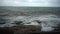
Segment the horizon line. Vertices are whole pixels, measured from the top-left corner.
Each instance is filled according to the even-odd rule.
[[[1,7],[60,7],[60,6],[0,6]]]

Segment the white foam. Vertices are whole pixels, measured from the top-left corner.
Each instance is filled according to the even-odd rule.
[[[41,31],[46,31],[44,32],[48,31],[46,32],[50,31],[53,31],[55,29],[51,27],[43,27],[42,26]]]
[[[54,26],[54,27],[57,27],[60,22],[60,18],[58,18],[58,16],[55,15],[41,15],[41,16],[36,16],[36,17],[35,16],[17,16],[17,17],[9,17],[10,20],[9,20],[9,26],[11,26],[11,23],[14,23],[14,21],[23,21],[23,23],[22,23],[23,25],[36,25],[36,26],[39,26],[40,25],[42,28],[41,31],[51,31],[54,30],[54,28],[52,28]],[[39,23],[33,20],[38,20],[38,21],[41,21],[41,23],[42,25],[39,24]],[[26,24],[29,23],[29,24]],[[4,25],[5,26],[5,24]],[[6,25],[8,25],[6,24]],[[33,21],[33,22],[32,22]],[[24,23],[24,24],[23,23]],[[3,27],[3,26],[2,26]]]
[[[40,24],[34,21],[32,22],[28,23],[30,24],[25,23],[24,25],[34,25],[38,26]]]

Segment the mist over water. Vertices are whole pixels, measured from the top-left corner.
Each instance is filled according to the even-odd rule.
[[[53,11],[52,8],[49,9],[45,9],[43,8],[43,11],[41,7],[39,11],[38,8],[35,10],[34,8],[32,9],[29,8],[29,9],[26,9],[24,8],[25,9],[21,8],[21,9],[23,9],[23,10],[20,10],[20,13],[18,12],[19,11],[19,9],[16,9],[16,12],[15,9],[12,9],[11,13],[10,12],[5,12],[3,11],[3,14],[6,14],[7,13],[8,14],[8,16],[3,17],[3,19],[8,19],[5,24],[0,24],[0,27],[12,27],[12,26],[15,26],[16,24],[12,24],[12,23],[15,23],[15,21],[19,22],[20,21],[24,22],[20,24],[27,25],[28,26],[28,25],[41,26],[42,28],[41,28],[41,31],[53,31],[55,29],[54,27],[57,27],[60,23],[59,9],[57,8],[56,11],[55,11],[55,9]],[[39,23],[37,21],[40,21],[41,23]],[[11,10],[9,7],[8,11],[9,9]],[[18,16],[15,16],[15,15],[18,15]],[[2,11],[1,9],[0,11]],[[24,11],[26,11],[25,13]],[[25,10],[23,11],[23,10]],[[46,11],[48,11],[46,12]],[[56,12],[56,11],[58,11]],[[21,13],[23,13],[21,14]],[[38,20],[36,21],[36,20]],[[15,12],[14,11],[15,11]],[[22,12],[23,11],[23,12]],[[54,11],[55,11],[55,12]],[[14,14],[15,13],[15,14]],[[19,14],[18,13],[19,13]],[[1,21],[0,21],[1,22]]]

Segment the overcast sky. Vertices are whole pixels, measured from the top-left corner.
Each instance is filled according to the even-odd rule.
[[[42,7],[40,6],[45,7],[60,7],[60,0],[0,0],[0,6],[39,6]]]

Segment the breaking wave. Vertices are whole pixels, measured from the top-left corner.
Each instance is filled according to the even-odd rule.
[[[60,24],[60,18],[57,15],[41,15],[41,16],[13,16],[13,17],[8,17],[9,21],[7,21],[7,23],[3,24],[3,25],[0,25],[0,27],[11,27],[11,26],[15,26],[16,24],[12,24],[12,23],[15,23],[16,20],[17,22],[22,21],[22,23],[21,24],[23,24],[23,25],[36,25],[36,26],[40,26],[43,27],[41,28],[41,31],[51,31],[55,29],[54,27],[57,27],[59,23]],[[38,21],[42,23],[39,23],[37,21]],[[36,20],[38,20],[36,21]],[[7,19],[7,18],[6,18]],[[9,22],[9,23],[8,22]]]

